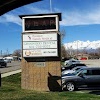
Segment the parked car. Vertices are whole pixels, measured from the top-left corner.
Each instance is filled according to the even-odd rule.
[[[66,60],[64,63],[65,66],[71,64],[76,63],[80,63],[80,61],[75,59],[68,59],[70,60]]]
[[[75,67],[82,66],[87,66],[85,64],[81,63],[74,63],[76,64],[72,64],[62,67],[62,71],[66,70],[70,70]]]
[[[5,59],[3,60],[7,63],[11,63],[11,59]]]
[[[0,67],[4,66],[5,68],[7,65],[7,63],[2,59],[0,59]]]
[[[77,66],[79,67],[75,67],[70,70],[66,70],[62,71],[62,75],[66,74],[73,73],[78,70],[82,68],[87,67],[88,66]]]
[[[90,87],[94,86],[92,87],[96,86],[100,86],[100,67],[85,67],[87,68],[82,68],[77,71],[74,73],[66,74],[68,75],[64,77],[63,75],[62,78],[62,87],[67,89],[69,91],[74,91],[74,90],[79,88],[80,87],[84,86],[88,87],[92,86]]]

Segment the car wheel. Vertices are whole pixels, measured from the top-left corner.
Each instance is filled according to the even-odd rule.
[[[66,85],[66,89],[69,91],[74,91],[75,90],[75,86],[73,82],[68,82]]]
[[[7,64],[4,66],[7,67]]]

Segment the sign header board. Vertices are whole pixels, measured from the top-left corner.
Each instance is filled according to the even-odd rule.
[[[31,33],[23,34],[23,41],[48,41],[57,40],[57,33],[50,33],[50,32],[47,34],[42,34],[44,33],[39,34],[35,33],[36,34]]]
[[[37,32],[46,31],[44,32],[49,31],[58,31],[58,24],[59,20],[58,15],[46,15],[44,16],[32,16],[22,17],[23,27],[23,32]]]

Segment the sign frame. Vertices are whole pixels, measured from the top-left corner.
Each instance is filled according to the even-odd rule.
[[[23,25],[22,30],[24,32],[49,32],[52,31],[50,32],[56,31],[60,31],[58,30],[59,28],[59,16],[57,15],[47,15],[43,16],[30,16],[22,17],[22,27]],[[25,19],[30,18],[50,18],[51,17],[55,17],[56,24],[56,28],[54,29],[50,29],[40,30],[36,29],[38,30],[25,30]]]
[[[38,41],[40,40],[36,41],[34,40],[33,42],[46,42],[47,41],[47,42],[51,41],[55,41],[57,45],[56,48],[51,47],[49,48],[40,48],[28,49],[24,49],[23,46],[23,42],[32,42],[32,41],[27,40],[29,41],[26,40],[23,40],[24,35],[28,35],[26,36],[31,35],[33,35],[31,34],[36,35],[40,33],[34,33],[36,34],[30,33],[22,33],[22,57],[27,58],[43,58],[44,57],[46,58],[50,57],[48,58],[54,57],[58,57],[59,56],[58,51],[59,53],[58,48],[58,44],[59,46],[58,41],[58,33],[54,32],[52,33],[51,31],[50,33],[48,32],[44,34],[42,34],[42,35],[46,36],[46,34],[49,35],[47,34],[51,35],[50,34],[53,35],[54,33],[54,37],[53,40],[45,40],[43,41],[44,40]],[[32,51],[33,50],[37,50],[41,49],[41,51],[46,50],[44,49],[48,49],[49,53],[50,51],[49,50],[51,49],[51,53],[53,49],[55,51],[56,49],[56,53],[53,54],[55,55],[50,54],[52,55],[49,54],[45,56],[46,55],[42,56],[44,55],[40,56],[24,56],[25,54],[24,55],[24,50]],[[40,34],[41,36],[41,32]],[[52,37],[53,36],[51,36],[51,37]],[[55,36],[56,36],[56,37],[55,38]]]

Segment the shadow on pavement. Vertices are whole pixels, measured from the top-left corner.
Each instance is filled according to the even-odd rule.
[[[97,95],[100,95],[100,87],[95,87],[91,88],[77,88],[79,89],[74,92],[85,93]],[[67,90],[66,89],[62,90],[67,92]]]
[[[91,94],[100,95],[100,90],[93,90],[95,91],[90,91],[89,94]]]
[[[78,91],[82,91],[87,93],[88,92],[90,94],[100,95],[100,87],[95,87],[91,88],[86,88],[78,89]]]

